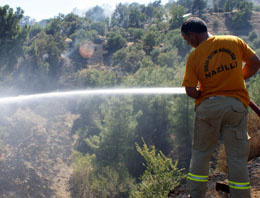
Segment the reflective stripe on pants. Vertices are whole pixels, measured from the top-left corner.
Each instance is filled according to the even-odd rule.
[[[231,188],[245,190],[243,189],[248,189],[252,188],[250,187],[250,183],[248,182],[244,182],[240,183],[242,182],[237,182],[229,181],[229,187]]]
[[[201,175],[197,175],[190,173],[188,173],[188,175],[187,179],[199,182],[207,182],[208,180],[208,176]]]

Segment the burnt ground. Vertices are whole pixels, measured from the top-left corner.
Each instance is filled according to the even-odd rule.
[[[69,181],[71,175],[73,171],[70,158],[73,151],[73,145],[75,138],[71,136],[71,128],[74,120],[77,116],[67,113],[59,108],[56,103],[54,106],[47,104],[48,108],[45,106],[40,106],[33,110],[26,107],[16,109],[12,112],[8,109],[9,115],[1,113],[0,126],[0,131],[2,138],[2,149],[0,163],[0,198],[70,198]]]

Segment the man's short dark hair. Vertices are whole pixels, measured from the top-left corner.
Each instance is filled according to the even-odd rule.
[[[187,34],[185,35],[189,35],[190,32],[198,33],[202,33],[207,32],[207,24],[201,19],[197,17],[192,17],[188,19],[182,24],[181,28],[181,32]]]

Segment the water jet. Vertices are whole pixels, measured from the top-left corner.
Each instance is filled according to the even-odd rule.
[[[37,99],[52,98],[58,98],[76,96],[83,96],[104,95],[150,95],[165,94],[163,95],[169,94],[167,95],[174,94],[185,94],[185,89],[181,87],[164,87],[160,88],[124,88],[102,89],[91,89],[83,90],[69,91],[53,92],[36,94],[28,95],[20,95],[16,96],[4,97],[0,98],[0,104],[18,103],[20,102],[33,100]]]

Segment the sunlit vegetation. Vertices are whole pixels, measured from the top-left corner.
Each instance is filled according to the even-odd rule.
[[[87,11],[83,17],[75,14],[62,15],[39,22],[24,16],[22,8],[12,9],[8,5],[0,7],[0,88],[6,92],[16,90],[21,94],[61,90],[121,87],[180,87],[185,67],[185,60],[191,49],[182,38],[179,28],[185,19],[184,15],[190,13],[205,19],[211,24],[208,28],[216,34],[231,33],[239,35],[243,26],[243,37],[256,52],[260,56],[260,39],[258,33],[250,24],[255,5],[246,0],[179,0],[163,5],[160,0],[144,5],[138,3],[126,4],[119,3],[110,17],[106,16],[103,8],[97,6]],[[100,197],[104,198],[131,197],[141,198],[154,197],[166,197],[167,193],[179,184],[186,175],[191,154],[191,149],[193,110],[193,101],[182,95],[152,96],[98,96],[74,100],[69,104],[58,103],[67,111],[76,116],[64,123],[73,123],[71,134],[77,137],[73,159],[73,165],[74,171],[71,179],[72,183],[71,192],[73,197],[92,198]],[[247,82],[251,98],[260,105],[259,92],[260,80],[259,75]],[[30,111],[20,111],[25,114],[23,123],[28,127],[32,121],[47,122],[47,117],[51,120],[55,117],[39,116],[35,115]],[[0,125],[0,138],[4,140],[8,133],[8,125]],[[221,16],[224,21],[219,21],[214,18],[210,21],[212,16]],[[35,104],[33,108],[40,109],[43,115],[44,108]],[[4,143],[0,141],[0,152],[5,149]],[[40,125],[41,132],[45,133],[45,126]],[[33,116],[34,120],[26,119]],[[57,121],[57,125],[64,122]],[[223,24],[228,25],[223,28]]]

